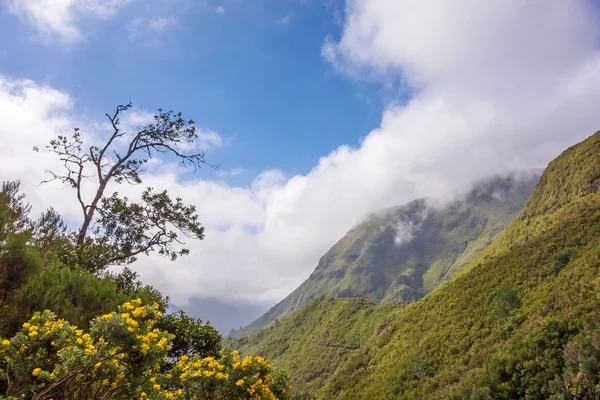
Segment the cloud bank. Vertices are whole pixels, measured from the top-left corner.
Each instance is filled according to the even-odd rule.
[[[8,7],[9,12],[17,16],[35,30],[38,38],[47,42],[56,40],[63,43],[71,43],[85,39],[85,34],[81,28],[81,20],[85,18],[100,19],[106,19],[114,15],[133,0],[8,0],[4,0]]]
[[[381,124],[356,145],[342,145],[321,159],[308,174],[287,177],[279,170],[263,171],[249,186],[234,187],[218,179],[180,179],[175,168],[155,168],[147,173],[143,184],[166,189],[196,205],[207,230],[204,242],[190,243],[192,254],[173,265],[159,258],[143,259],[135,266],[145,280],[171,296],[175,303],[183,307],[191,297],[225,298],[240,302],[271,304],[283,298],[309,275],[320,257],[341,236],[368,213],[426,196],[447,197],[465,190],[472,182],[503,171],[544,166],[565,148],[587,137],[600,127],[597,105],[600,99],[600,54],[597,47],[600,28],[592,1],[577,0],[502,0],[492,1],[464,0],[452,2],[395,0],[348,0],[344,26],[338,39],[326,38],[322,53],[334,69],[357,78],[401,82],[413,95],[407,103],[389,105],[382,116]],[[34,187],[53,160],[34,157],[30,150],[33,143],[43,144],[55,130],[69,129],[78,122],[69,95],[38,83],[0,77],[0,119],[7,122],[0,127],[1,179],[22,178],[30,200],[39,209],[49,202],[70,216],[71,193],[56,186]],[[221,141],[207,133],[204,143],[216,145]]]

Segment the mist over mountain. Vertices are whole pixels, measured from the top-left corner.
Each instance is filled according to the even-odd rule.
[[[359,297],[379,302],[411,302],[421,298],[442,282],[450,278],[490,244],[516,216],[533,190],[541,172],[540,170],[529,170],[502,176],[497,176],[475,183],[470,191],[458,200],[434,203],[424,199],[419,199],[404,205],[394,207],[369,215],[342,238],[322,257],[311,276],[288,296],[258,319],[242,329],[231,333],[233,337],[259,330],[294,311],[312,299],[322,296],[341,298]]]

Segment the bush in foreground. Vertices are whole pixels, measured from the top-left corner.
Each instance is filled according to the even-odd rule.
[[[93,319],[88,333],[58,317],[50,311],[36,312],[15,336],[9,339],[0,339],[1,372],[0,377],[4,396],[32,399],[68,398],[73,399],[98,399],[102,398],[123,399],[266,399],[273,400],[290,398],[289,389],[284,375],[274,374],[270,365],[261,357],[249,357],[241,358],[237,352],[225,349],[215,356],[204,357],[198,354],[190,356],[185,354],[174,360],[168,358],[168,352],[172,348],[173,334],[155,327],[155,323],[162,315],[157,304],[143,305],[140,298],[119,306],[117,311]]]

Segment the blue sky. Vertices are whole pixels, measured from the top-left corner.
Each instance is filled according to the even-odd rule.
[[[344,143],[354,144],[379,123],[383,106],[379,85],[366,80],[356,81],[336,73],[321,55],[321,47],[326,36],[339,34],[341,20],[335,18],[344,9],[341,1],[325,5],[318,1],[264,0],[252,2],[234,1],[188,6],[181,2],[175,7],[156,1],[150,2],[140,10],[140,4],[128,4],[118,15],[106,21],[84,19],[89,34],[86,42],[52,45],[32,39],[35,30],[5,9],[0,13],[0,36],[14,39],[4,42],[0,58],[0,73],[16,78],[28,78],[71,93],[80,111],[91,117],[99,117],[130,96],[137,107],[150,110],[160,107],[177,110],[194,119],[200,127],[207,127],[230,139],[226,147],[210,155],[210,159],[224,168],[241,168],[245,171],[234,179],[243,185],[264,169],[277,168],[288,174],[307,173],[320,158]],[[158,18],[164,18],[166,25],[160,32],[146,26]]]
[[[145,185],[165,190],[195,205],[206,230],[205,240],[187,243],[192,253],[173,264],[155,255],[141,259],[132,266],[144,280],[172,298],[175,305],[203,318],[210,309],[226,330],[246,324],[287,295],[309,276],[322,255],[367,214],[424,197],[443,202],[457,198],[476,180],[507,171],[543,167],[563,150],[600,129],[597,105],[600,101],[600,16],[597,0],[455,0],[324,0],[0,0],[0,149],[0,181],[19,179],[36,213],[52,205],[73,225],[80,219],[73,193],[57,185],[38,186],[46,169],[57,168],[57,160],[32,153],[31,145],[40,145],[56,134],[80,126],[98,141],[104,114],[131,97],[136,107],[123,120],[130,125],[146,120],[159,107],[180,111],[197,122],[211,162],[222,165],[222,174],[206,169],[195,175],[173,169],[167,160],[159,160],[143,177]],[[122,193],[134,199],[142,188],[119,186]]]

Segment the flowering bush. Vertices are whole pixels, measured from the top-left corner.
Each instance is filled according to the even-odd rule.
[[[90,331],[86,332],[60,319],[50,311],[35,314],[12,339],[0,339],[0,349],[1,363],[0,378],[3,382],[5,395],[35,399],[67,398],[76,399],[98,399],[102,398],[125,399],[285,399],[289,397],[289,389],[283,377],[272,373],[271,367],[262,357],[240,357],[236,351],[223,350],[216,357],[207,357],[182,355],[178,360],[166,360],[175,335],[155,327],[155,323],[162,315],[157,304],[143,305],[140,298],[119,306],[118,311],[95,318],[91,324]]]

